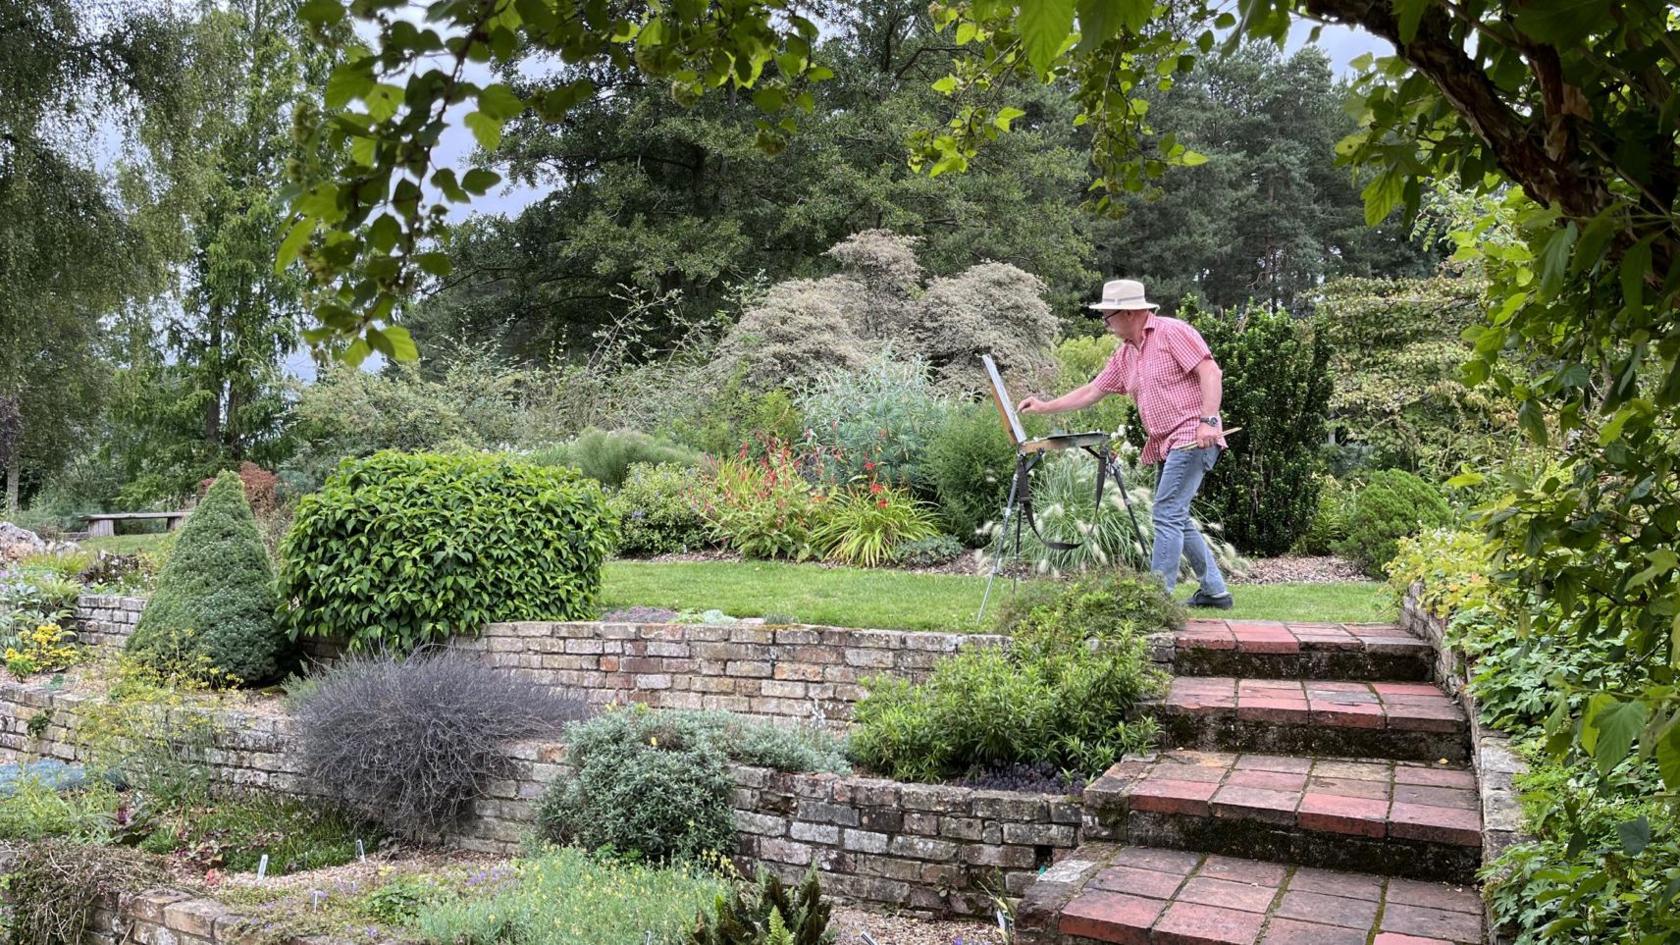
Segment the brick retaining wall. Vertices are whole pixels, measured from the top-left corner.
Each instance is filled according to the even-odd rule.
[[[1000,646],[1007,638],[994,635],[871,630],[812,626],[769,626],[758,623],[720,624],[642,624],[589,622],[491,623],[478,638],[454,638],[450,645],[481,654],[490,664],[597,705],[636,702],[664,709],[716,709],[780,720],[818,720],[838,727],[851,718],[852,705],[862,696],[859,679],[876,674],[918,679],[925,677],[939,658],[966,646]],[[107,652],[119,651],[145,606],[145,599],[83,595],[76,610],[84,641]],[[336,657],[341,649],[328,641],[307,641],[308,656],[321,661]]]
[[[896,782],[884,779],[826,774],[792,774],[742,765],[732,770],[736,786],[731,799],[738,834],[737,863],[748,875],[760,864],[793,881],[815,864],[826,891],[852,900],[893,907],[928,916],[990,916],[993,909],[992,895],[1017,897],[1055,855],[1075,847],[1081,833],[1081,808],[1078,798]],[[464,849],[507,855],[515,853],[536,819],[537,802],[549,784],[567,771],[564,745],[532,742],[512,746],[517,772],[513,779],[490,784],[487,798],[478,801],[454,842]]]
[[[1018,895],[1055,853],[1074,847],[1080,835],[1080,809],[1076,799],[820,774],[790,774],[737,765],[732,803],[739,832],[737,856],[744,873],[761,863],[793,879],[815,862],[828,890],[854,900],[931,915],[990,915],[992,893]],[[461,849],[514,856],[535,825],[537,803],[546,787],[565,772],[565,745],[552,742],[527,742],[509,746],[515,769],[514,778],[491,783],[447,842]],[[315,790],[300,776],[290,718],[230,709],[215,711],[215,735],[207,759],[220,784],[309,796]],[[74,739],[76,719],[89,696],[50,690],[48,683],[0,682],[0,754],[77,761],[83,756]],[[50,716],[39,737],[28,735],[29,720],[44,711]]]
[[[90,925],[85,931],[80,945],[242,945],[257,941],[273,941],[272,933],[263,933],[263,920],[242,913],[214,899],[202,897],[182,890],[160,888],[108,897],[95,909]],[[316,936],[306,938],[293,936],[284,940],[284,945],[330,945],[348,940]],[[399,941],[387,939],[373,940],[356,938],[357,945],[399,945]]]
[[[868,630],[810,626],[647,624],[584,622],[491,623],[480,638],[454,640],[456,646],[482,653],[492,665],[510,669],[518,676],[572,694],[582,694],[593,704],[632,702],[673,709],[716,709],[783,720],[816,720],[839,725],[851,718],[852,706],[862,695],[859,679],[875,674],[923,679],[939,659],[965,646],[999,646],[1006,638],[990,635]]]

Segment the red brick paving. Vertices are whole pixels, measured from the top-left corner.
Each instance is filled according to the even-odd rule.
[[[1479,800],[1469,771],[1409,762],[1348,761],[1336,759],[1292,759],[1311,766],[1305,773],[1269,770],[1278,765],[1274,756],[1247,756],[1214,752],[1174,751],[1161,753],[1140,764],[1136,760],[1110,770],[1110,776],[1120,777],[1131,810],[1190,816],[1256,820],[1314,832],[1401,839],[1473,847],[1481,844]],[[1436,784],[1415,784],[1420,780],[1434,780]]]
[[[1416,732],[1460,733],[1467,730],[1467,718],[1458,704],[1432,685],[1409,683],[1237,679],[1230,677],[1175,677],[1162,707],[1169,713],[1301,725],[1320,725]]]
[[[1394,652],[1424,652],[1429,645],[1400,627],[1391,625],[1291,624],[1278,622],[1195,619],[1175,634],[1175,645],[1188,648],[1232,650],[1254,653],[1289,653],[1318,650],[1340,650]]]
[[[1122,849],[1062,911],[1058,929],[1063,934],[1125,945],[1482,945],[1481,901],[1473,889],[1363,874],[1345,873],[1220,856],[1131,847]]]

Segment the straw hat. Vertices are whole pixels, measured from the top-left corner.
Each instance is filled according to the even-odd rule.
[[[1126,279],[1110,280],[1104,284],[1101,301],[1087,304],[1088,309],[1099,312],[1123,310],[1159,309],[1158,304],[1147,300],[1143,284],[1139,281]]]

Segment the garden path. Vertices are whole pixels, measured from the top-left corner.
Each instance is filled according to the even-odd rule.
[[[1087,788],[1084,799],[1088,841],[1042,875],[1023,898],[1018,915],[1019,941],[1035,945],[1480,945],[1485,939],[1482,904],[1473,886],[1482,851],[1481,806],[1470,755],[1468,720],[1459,705],[1430,681],[1433,652],[1428,643],[1393,625],[1292,624],[1193,620],[1172,639],[1173,684],[1154,708],[1167,750],[1126,758]]]

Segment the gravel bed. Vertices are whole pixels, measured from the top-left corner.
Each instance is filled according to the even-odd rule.
[[[1352,562],[1337,556],[1281,556],[1270,558],[1250,559],[1248,573],[1240,578],[1233,578],[1231,584],[1329,583],[1372,580]]]

